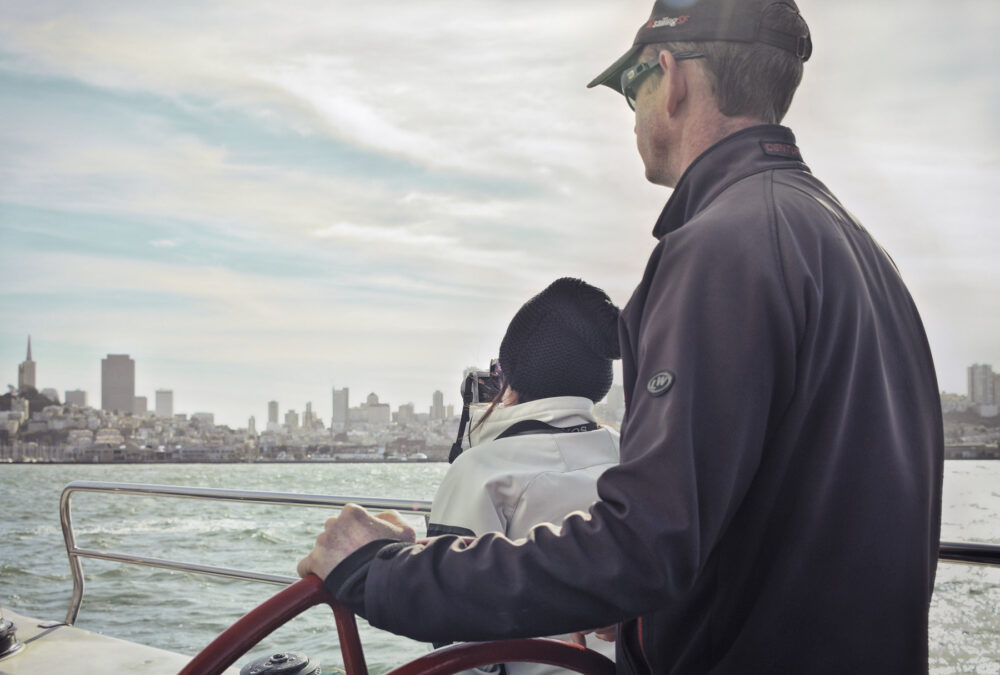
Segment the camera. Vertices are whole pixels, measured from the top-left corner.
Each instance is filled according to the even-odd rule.
[[[466,370],[460,390],[463,402],[462,414],[458,429],[456,440],[451,449],[448,460],[451,464],[463,451],[463,439],[466,427],[470,418],[470,405],[493,401],[500,392],[502,385],[502,375],[497,359],[491,359],[489,370],[485,371],[473,369]]]
[[[500,391],[502,385],[500,369],[496,359],[492,359],[488,371],[478,370],[467,371],[461,390],[463,401],[469,404],[491,402]]]

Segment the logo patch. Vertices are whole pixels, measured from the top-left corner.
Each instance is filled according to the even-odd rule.
[[[761,141],[761,147],[765,154],[772,156],[802,161],[802,158],[799,150],[796,145],[780,142]]]
[[[688,21],[689,17],[688,15],[683,15],[678,17],[664,17],[657,19],[651,20],[647,23],[646,28],[650,29],[662,27],[674,27],[682,25]]]
[[[663,370],[653,375],[647,383],[647,390],[651,396],[656,397],[663,395],[672,387],[676,376],[669,370]]]

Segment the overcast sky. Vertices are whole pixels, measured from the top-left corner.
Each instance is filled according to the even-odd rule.
[[[650,229],[670,191],[646,183],[635,148],[631,114],[620,95],[584,85],[627,48],[652,3],[623,0],[240,1],[206,0],[176,2],[0,0],[0,374],[0,385],[14,384],[30,333],[40,387],[87,390],[90,404],[100,406],[100,360],[108,353],[129,353],[136,361],[137,396],[172,388],[177,412],[213,411],[220,422],[244,427],[250,415],[265,421],[267,401],[302,412],[307,401],[328,422],[332,387],[350,387],[353,406],[372,391],[395,409],[407,401],[426,412],[437,388],[454,404],[463,367],[488,364],[511,316],[524,301],[560,275],[583,277],[625,304],[655,243]],[[995,230],[1000,160],[1000,6],[993,0],[884,2],[800,0],[816,48],[788,118],[807,162],[893,256],[923,313],[943,390],[965,393],[965,366],[978,361],[1000,367],[1000,237]]]

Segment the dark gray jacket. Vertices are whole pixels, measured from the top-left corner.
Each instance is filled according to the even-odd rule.
[[[640,284],[622,314],[622,345],[628,413],[621,434],[621,465],[607,471],[597,484],[601,499],[586,517],[569,517],[560,531],[537,528],[525,542],[488,534],[472,543],[446,536],[415,546],[394,546],[347,560],[327,582],[374,625],[426,641],[487,639],[559,633],[621,622],[618,667],[626,671],[668,673],[914,673],[927,671],[927,618],[937,559],[943,455],[941,409],[932,360],[918,313],[892,261],[802,161],[790,130],[764,125],[733,134],[703,153],[684,174],[653,231],[659,240]]]

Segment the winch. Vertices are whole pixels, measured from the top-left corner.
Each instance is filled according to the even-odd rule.
[[[16,634],[16,625],[12,622],[3,618],[2,613],[0,609],[0,659],[13,654],[19,651],[24,647],[23,643],[18,640]]]
[[[269,656],[260,658],[242,667],[239,675],[320,675],[321,667],[319,663],[311,661],[309,657],[303,654],[291,652],[274,653]]]

